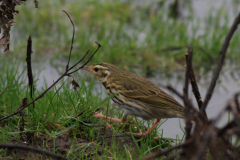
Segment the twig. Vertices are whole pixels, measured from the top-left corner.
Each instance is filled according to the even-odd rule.
[[[68,76],[73,73],[84,67],[91,59],[99,49],[102,46],[96,42],[94,42],[98,44],[98,47],[91,57],[88,59],[86,63],[85,63],[78,69],[70,73],[68,72],[74,67],[71,67],[63,73],[63,75],[58,78],[53,84],[42,93],[37,97],[29,103],[28,104],[24,106],[20,109],[11,114],[0,119],[0,121],[1,121],[8,118],[13,116],[14,115],[18,114],[19,112],[23,110],[27,107],[32,104],[36,101],[41,98],[54,86],[65,76]],[[90,51],[88,50],[84,57],[86,56],[86,54]],[[78,63],[80,63],[79,61]]]
[[[192,90],[194,94],[199,107],[200,110],[200,106],[201,108],[203,102],[199,91],[198,86],[196,81],[194,72],[192,66],[192,61],[189,62],[191,63],[186,65],[189,65],[190,69],[189,76],[192,88]],[[190,53],[191,55],[193,51],[192,49],[188,49],[188,54],[186,54],[186,61],[187,63],[188,56]]]
[[[10,85],[9,85],[1,92],[0,96],[7,90]]]
[[[186,140],[190,138],[191,138],[191,131],[192,125],[190,117],[189,119],[190,114],[191,114],[189,110],[190,108],[187,102],[188,96],[188,91],[189,77],[191,76],[189,76],[191,68],[191,65],[193,49],[189,47],[188,49],[188,53],[187,52],[186,56],[187,70],[186,68],[185,78],[185,82],[183,90],[184,95],[183,98],[185,109],[184,114],[185,112],[185,118],[186,124],[185,128],[186,134]],[[188,54],[189,56],[187,56],[187,54]]]
[[[26,132],[23,132],[24,130],[25,123],[24,120],[25,122],[24,117],[24,112],[22,111],[20,111],[19,114],[22,118],[20,122],[20,139],[24,142],[26,142],[27,141],[26,136]],[[23,98],[25,99],[22,99],[22,103],[21,106],[25,106],[27,103],[27,98]]]
[[[189,78],[191,83],[192,89],[193,92],[196,100],[198,104],[199,109],[201,109],[201,107],[203,103],[198,87],[195,77],[194,71],[193,70],[192,63],[193,49],[190,47],[188,47],[188,53],[185,55],[186,59],[187,66],[189,66]],[[205,118],[208,119],[207,116],[206,112],[204,110],[203,114],[207,117]],[[189,58],[189,62],[188,60]]]
[[[23,110],[30,105],[36,101],[41,98],[54,86],[60,81],[63,77],[68,76],[73,73],[68,73],[69,69],[68,69],[67,73],[66,70],[64,74],[63,72],[63,75],[58,78],[53,84],[42,93],[37,97],[25,106],[23,107],[19,110],[7,116],[0,119],[0,121],[1,121],[8,118],[13,116],[14,115],[18,114],[18,112]],[[85,64],[80,67],[81,68],[83,68]],[[98,50],[100,47],[97,48],[97,49]]]
[[[188,97],[188,89],[189,77],[190,67],[189,63],[190,64],[192,60],[192,55],[193,49],[191,48],[188,49],[188,53],[189,55],[187,59],[186,57],[187,67],[185,74],[185,81],[183,90],[184,96],[184,100],[183,98],[184,102],[185,108],[187,104],[186,105],[185,99],[189,98]]]
[[[166,158],[163,160],[173,160],[178,156],[182,154],[185,154],[187,152],[183,149],[177,152],[177,153]]]
[[[181,144],[171,147],[171,148],[160,151],[157,151],[152,153],[148,156],[145,157],[141,160],[149,160],[154,158],[159,157],[162,155],[164,155],[176,149],[178,149],[191,143],[192,141],[192,139],[190,139]]]
[[[35,6],[35,8],[39,8],[39,2],[36,0],[34,0]]]
[[[27,56],[26,60],[27,64],[27,72],[29,84],[30,90],[30,96],[33,101],[33,91],[34,93],[33,78],[32,70],[31,61],[32,47],[32,43],[31,36],[29,36],[27,47]],[[33,104],[33,108],[35,108],[34,103]]]
[[[86,55],[85,53],[84,57],[81,58],[83,59],[81,59],[75,64],[71,67],[68,69],[70,70],[80,63],[88,54],[90,50],[91,49],[87,50]]]
[[[238,98],[240,94],[240,92],[238,93],[236,93],[234,97],[235,102],[237,110],[239,111],[237,112],[240,112],[240,108],[238,100]]]
[[[196,113],[197,114],[191,114],[196,117],[198,116],[196,115],[199,115],[201,119],[205,122],[207,122],[204,115],[200,112],[198,112],[194,106],[192,104],[188,98],[186,101],[186,103],[189,105],[190,109],[189,111],[192,111]],[[175,94],[180,98],[183,99],[184,97],[177,91],[170,86],[165,86],[167,87],[163,86],[165,88],[169,90]]]
[[[227,49],[229,45],[229,43],[234,33],[237,28],[237,27],[240,22],[240,11],[234,22],[227,36],[226,35],[225,41],[220,52],[220,55],[218,60],[218,64],[216,70],[212,79],[206,95],[205,98],[204,102],[201,108],[201,112],[204,112],[206,110],[208,103],[210,100],[214,89],[216,85],[216,83],[219,77],[220,72],[222,68],[224,61]]]
[[[228,129],[234,126],[236,126],[236,124],[234,120],[232,121],[225,126],[220,130],[218,131],[218,135],[219,137],[223,135]]]
[[[66,66],[66,72],[68,69],[70,60],[71,54],[73,47],[74,38],[75,32],[75,28],[74,24],[71,19],[69,15],[66,11],[62,10],[62,11],[66,13],[68,17],[72,24],[73,29],[73,33],[71,45],[70,52],[67,65]]]
[[[98,42],[94,42],[98,44],[98,48],[97,49],[88,60],[87,62],[86,62],[80,67],[74,71],[73,71],[67,74],[69,75],[74,73],[81,69],[88,63],[89,63],[89,62],[95,54],[99,49],[101,46]],[[72,67],[71,66],[71,68],[72,68]]]
[[[57,159],[61,159],[66,160],[68,159],[62,156],[48,151],[44,151],[44,150],[32,147],[20,145],[10,144],[4,144],[0,143],[0,148],[5,148],[14,149],[25,150],[38,153],[44,155]]]
[[[204,150],[209,142],[211,137],[211,133],[213,130],[216,124],[220,119],[223,115],[227,109],[228,107],[223,109],[222,110],[217,117],[218,118],[216,118],[213,120],[208,128],[208,129],[204,134],[202,141],[202,142],[198,148],[197,152],[195,153],[195,157],[194,159],[198,160],[201,156]]]

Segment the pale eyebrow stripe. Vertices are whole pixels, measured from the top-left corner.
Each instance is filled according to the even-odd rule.
[[[109,68],[101,66],[99,65],[94,66],[97,67],[100,69],[107,69]]]

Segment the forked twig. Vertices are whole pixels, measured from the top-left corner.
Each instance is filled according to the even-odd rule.
[[[88,62],[86,62],[80,67],[74,71],[73,71],[67,74],[69,75],[74,73],[81,69],[88,63],[89,63],[89,62],[91,59],[99,49],[101,46],[98,42],[94,42],[97,44],[98,44],[98,48],[96,50],[92,55],[87,61]],[[84,58],[86,56],[85,54]],[[73,68],[72,66],[71,69]],[[89,51],[89,50],[88,49],[88,51]],[[87,51],[87,53],[88,53],[88,52]]]
[[[36,101],[41,98],[54,86],[64,77],[66,76],[70,76],[73,73],[84,67],[91,59],[99,49],[102,46],[98,43],[96,42],[94,42],[98,44],[98,48],[96,50],[92,55],[87,61],[88,62],[86,62],[76,70],[72,72],[69,73],[70,70],[75,66],[77,65],[74,65],[68,69],[66,70],[65,71],[53,84],[42,93],[29,103],[22,107],[18,110],[11,114],[0,119],[0,121],[1,121],[8,118],[12,117],[12,116],[17,114],[21,111],[25,109],[27,107],[32,104]],[[85,53],[84,59],[85,57],[89,52],[89,50]],[[82,61],[78,61],[77,64],[78,64]],[[73,40],[71,44],[72,46],[73,44]],[[80,59],[83,60],[83,59],[84,58]],[[66,13],[65,10],[64,12]],[[74,38],[74,35],[73,36]],[[70,53],[71,55],[71,52]]]
[[[195,97],[197,100],[200,111],[196,110],[188,99],[187,96],[187,79],[185,79],[184,96],[183,96],[170,86],[166,87],[173,92],[182,99],[186,99],[185,104],[188,108],[192,110],[192,115],[195,121],[195,126],[191,136],[188,140],[187,137],[182,144],[175,146],[163,151],[153,153],[144,159],[150,159],[155,158],[174,150],[183,147],[182,150],[185,151],[185,146],[188,152],[179,152],[180,159],[194,159],[198,160],[205,156],[208,156],[208,148],[213,159],[215,159],[220,156],[230,160],[230,156],[233,159],[240,156],[238,146],[233,146],[230,141],[231,138],[222,134],[226,131],[229,135],[237,133],[239,138],[240,114],[240,110],[238,100],[239,93],[234,96],[234,102],[236,106],[232,108],[228,106],[224,109],[221,112],[214,120],[210,121],[207,118],[204,113],[212,94],[224,62],[226,51],[229,45],[229,43],[237,27],[240,22],[240,12],[234,22],[226,38],[221,50],[219,58],[217,67],[206,95],[204,102],[202,104],[201,98],[192,68],[190,58],[186,56],[188,66],[186,74],[186,78],[190,77],[191,83],[194,91]],[[216,124],[222,117],[225,113],[229,111],[229,107],[234,115],[234,120],[227,125],[221,129],[216,128]],[[211,150],[214,147],[222,147],[214,153],[215,149],[211,154]],[[176,154],[169,158],[173,158],[178,155]],[[192,54],[190,49],[189,53]]]

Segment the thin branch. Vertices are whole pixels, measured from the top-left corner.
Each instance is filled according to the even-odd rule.
[[[12,117],[12,116],[17,114],[21,111],[25,109],[27,107],[32,104],[36,101],[41,98],[54,86],[65,76],[69,76],[73,73],[79,70],[80,69],[82,69],[91,59],[99,49],[102,46],[98,43],[96,42],[94,42],[98,44],[98,47],[91,57],[78,69],[70,73],[68,72],[74,67],[70,67],[70,69],[67,69],[53,84],[37,97],[29,103],[24,106],[23,106],[19,109],[13,113],[2,118],[0,120],[1,121],[8,118]],[[85,59],[85,57],[89,51],[90,50],[88,50],[84,57]],[[82,61],[78,61],[77,64],[81,62]],[[84,58],[80,59],[83,60],[83,59]],[[75,64],[74,66],[76,66]]]
[[[188,49],[188,53],[186,55],[186,61],[187,67],[185,75],[185,82],[183,90],[184,95],[183,98],[185,109],[184,111],[185,115],[185,120],[186,124],[185,128],[186,134],[186,140],[190,138],[191,138],[191,132],[192,126],[191,119],[189,119],[190,115],[191,114],[189,110],[190,110],[190,108],[187,102],[188,96],[188,91],[189,77],[191,76],[189,76],[191,68],[190,63],[191,65],[192,57],[193,50],[190,46]],[[188,55],[190,56],[187,56]]]
[[[183,149],[177,152],[177,153],[166,158],[163,160],[173,160],[178,156],[182,154],[185,154],[186,152],[187,151]],[[183,147],[184,147],[184,146],[183,145]]]
[[[74,73],[81,69],[88,63],[89,63],[89,62],[95,54],[99,49],[101,46],[98,42],[94,42],[98,44],[98,48],[97,49],[88,60],[87,62],[86,62],[80,67],[74,71],[73,71],[67,74],[69,75]],[[72,67],[71,66],[71,68],[72,68]]]
[[[183,143],[172,147],[161,151],[157,151],[152,153],[148,156],[145,157],[141,160],[149,160],[154,158],[159,157],[163,155],[167,154],[172,151],[176,149],[178,149],[189,144],[194,140],[190,139],[188,140]]]
[[[188,89],[189,77],[190,67],[189,63],[190,64],[192,60],[192,55],[193,49],[191,48],[189,48],[188,51],[189,56],[188,57],[186,60],[187,62],[187,68],[185,74],[185,81],[183,90],[184,96],[184,100],[183,98],[184,102],[184,103],[185,108],[187,105],[185,101],[185,99],[188,99]]]
[[[229,43],[234,33],[237,28],[237,27],[240,22],[240,11],[234,22],[228,34],[225,39],[225,41],[220,52],[220,56],[219,58],[217,67],[213,77],[210,84],[209,88],[205,97],[204,103],[203,104],[201,108],[201,112],[205,112],[203,111],[206,110],[208,103],[210,100],[214,89],[216,85],[216,83],[219,77],[220,72],[222,68],[224,61],[227,49],[229,45]]]
[[[239,111],[237,112],[240,112],[240,108],[238,100],[238,98],[240,94],[240,92],[238,93],[236,93],[234,97],[235,102],[237,110]]]
[[[0,119],[0,121],[1,121],[8,118],[12,117],[14,115],[18,114],[20,110],[21,111],[25,109],[25,108],[32,104],[36,101],[44,96],[45,94],[46,93],[55,85],[65,76],[67,75],[63,74],[59,79],[56,80],[58,81],[56,81],[48,88],[42,93],[37,97],[25,106],[24,106],[20,109],[11,114]]]
[[[61,159],[66,160],[68,159],[58,154],[53,153],[48,151],[44,151],[44,150],[32,147],[20,145],[10,144],[4,144],[0,143],[0,148],[5,148],[14,149],[25,150],[38,153],[44,155],[51,157],[55,159]]]
[[[39,8],[39,2],[36,0],[34,0],[35,6],[35,8]]]
[[[196,115],[199,115],[201,119],[205,122],[207,122],[207,121],[204,115],[200,112],[198,112],[198,109],[197,111],[195,107],[194,107],[189,99],[187,99],[186,102],[190,108],[189,112],[190,111],[197,113],[195,114],[191,114],[196,117],[198,116]],[[176,90],[170,86],[162,86],[162,87],[167,89],[174,93],[175,94],[180,98],[183,99],[184,97]]]
[[[75,32],[75,28],[74,24],[69,15],[66,11],[62,10],[62,11],[66,13],[72,24],[73,29],[73,33],[71,45],[70,52],[67,65],[66,66],[66,72],[68,69],[71,56],[71,54],[73,47],[74,38]]]
[[[69,68],[69,71],[81,62],[88,54],[90,50],[90,48],[86,53],[83,58],[79,60],[76,64]]]
[[[200,110],[200,106],[201,108],[203,102],[199,91],[198,86],[196,82],[195,75],[192,67],[192,63],[190,61],[190,64],[188,64],[190,68],[190,71],[189,76],[192,88],[192,90],[194,94],[199,107]],[[192,53],[192,50],[188,50],[188,54],[186,56],[186,61],[187,63],[188,56],[191,51]]]
[[[8,85],[0,94],[0,96],[8,89],[10,85]]]
[[[196,100],[198,104],[199,109],[200,109],[203,103],[198,87],[195,77],[194,70],[193,72],[192,62],[193,50],[192,48],[188,48],[188,53],[184,56],[186,56],[186,62],[188,67],[189,65],[189,75],[190,81],[192,88],[192,90],[194,94]],[[207,118],[208,120],[206,112],[204,110],[204,113],[202,113],[206,116],[206,120]],[[190,59],[190,61],[187,60]]]
[[[216,124],[220,119],[228,108],[228,107],[223,109],[222,110],[217,117],[218,118],[216,118],[213,120],[208,128],[208,129],[204,134],[202,141],[198,148],[197,152],[195,153],[195,157],[194,159],[198,160],[201,156],[204,150],[208,144],[211,138],[211,133],[213,130]]]

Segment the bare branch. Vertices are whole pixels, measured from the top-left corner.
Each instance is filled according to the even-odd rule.
[[[212,94],[216,85],[216,83],[219,77],[220,72],[222,68],[224,61],[227,49],[229,45],[229,43],[234,33],[237,28],[239,23],[240,23],[240,11],[234,22],[228,34],[225,39],[225,41],[220,52],[220,55],[218,60],[218,64],[216,70],[212,79],[206,95],[205,98],[204,102],[201,108],[201,112],[204,112],[206,110],[208,103],[210,100],[212,96]]]
[[[44,150],[32,147],[20,145],[10,144],[4,144],[0,143],[0,148],[5,148],[14,149],[25,150],[38,153],[44,155],[57,159],[61,159],[66,160],[68,159],[62,156],[48,151],[44,151]]]
[[[69,76],[73,73],[79,70],[80,69],[82,69],[91,59],[99,49],[102,46],[98,43],[96,42],[94,42],[98,44],[98,47],[91,57],[80,67],[76,70],[70,73],[69,72],[75,65],[76,67],[76,64],[79,64],[83,59],[83,58],[79,61],[74,65],[65,71],[53,84],[37,97],[29,103],[22,107],[18,110],[11,114],[0,119],[0,121],[1,121],[8,118],[12,117],[12,116],[17,114],[21,111],[25,109],[27,107],[32,104],[36,101],[41,98],[54,86],[65,76]],[[84,57],[84,59],[87,54],[88,54],[89,50],[88,50]]]
[[[39,8],[39,2],[36,0],[34,0],[35,6],[35,8]]]
[[[33,77],[32,70],[31,61],[32,47],[32,43],[31,36],[29,36],[27,47],[27,56],[26,60],[27,64],[27,72],[29,84],[30,90],[30,96],[33,101],[34,86],[33,85]],[[35,108],[34,103],[33,104],[33,108]]]
[[[198,104],[199,109],[200,109],[203,103],[198,87],[195,77],[194,70],[193,72],[192,62],[193,50],[192,48],[188,48],[188,53],[184,56],[186,56],[186,61],[187,65],[189,68],[189,76],[192,88],[192,90],[194,94],[196,100]],[[206,112],[204,110],[203,114],[207,117],[205,118],[208,119],[207,116]],[[189,61],[187,60],[190,59]]]
[[[99,49],[101,46],[98,42],[94,42],[98,44],[98,48],[97,49],[88,60],[87,62],[86,62],[80,67],[74,71],[73,71],[67,74],[69,75],[74,73],[81,69],[88,63],[89,63],[89,62],[91,59]],[[72,70],[72,67],[71,68]]]
[[[70,52],[67,65],[66,66],[66,72],[68,69],[71,56],[71,54],[73,47],[74,38],[75,32],[75,28],[74,24],[71,19],[69,15],[66,11],[62,10],[62,11],[66,13],[72,24],[73,28],[73,33],[71,45]]]
[[[159,157],[163,155],[167,154],[172,151],[176,149],[178,149],[191,143],[192,141],[192,139],[191,139],[187,141],[186,141],[183,143],[175,146],[168,149],[166,149],[162,151],[158,151],[154,152],[148,156],[145,157],[141,160],[149,160],[154,158]]]

